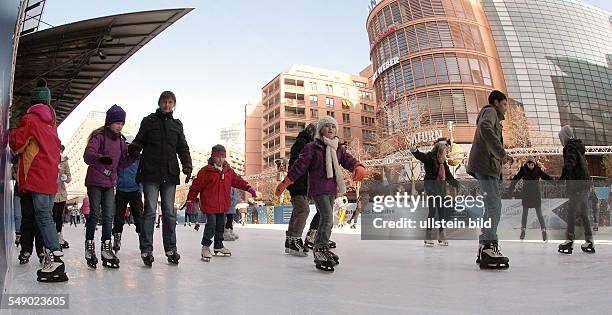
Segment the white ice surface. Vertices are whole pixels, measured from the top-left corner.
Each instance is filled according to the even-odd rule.
[[[64,238],[70,242],[70,248],[64,251],[69,283],[43,284],[36,281],[36,270],[41,267],[35,258],[26,265],[19,265],[16,256],[12,261],[12,276],[9,293],[69,293],[71,306],[65,314],[394,314],[609,314],[612,310],[612,246],[598,243],[596,255],[583,254],[576,243],[574,255],[566,256],[556,253],[557,243],[517,242],[502,242],[502,250],[510,259],[510,269],[506,271],[481,271],[475,264],[477,245],[475,241],[452,241],[449,247],[424,248],[421,241],[361,241],[359,235],[346,229],[332,237],[338,244],[336,251],[342,261],[333,274],[314,269],[312,257],[300,258],[284,254],[284,226],[235,227],[241,240],[225,243],[232,251],[232,257],[214,257],[209,264],[200,260],[200,241],[203,229],[198,232],[189,227],[177,226],[178,249],[182,257],[178,266],[168,264],[162,251],[161,229],[155,229],[155,262],[152,268],[144,267],[139,256],[138,241],[132,225],[125,228],[122,249],[119,253],[121,268],[117,270],[103,268],[100,263],[97,270],[88,268],[83,257],[84,232],[82,225],[77,228],[64,226]],[[59,314],[61,311],[36,311],[42,314]],[[99,239],[101,230],[95,236]]]

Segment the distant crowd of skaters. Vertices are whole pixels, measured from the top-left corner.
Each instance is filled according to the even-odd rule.
[[[182,123],[172,116],[177,102],[174,93],[167,91],[160,94],[157,111],[143,118],[135,138],[129,142],[121,133],[127,114],[119,105],[112,105],[106,113],[105,124],[89,134],[83,158],[88,167],[85,182],[90,212],[86,221],[85,259],[88,266],[96,269],[98,262],[94,238],[98,223],[102,222],[100,257],[104,266],[118,269],[120,261],[113,249],[119,250],[125,216],[122,211],[129,205],[136,225],[142,261],[147,266],[153,265],[153,235],[158,197],[161,201],[163,245],[168,262],[178,265],[180,258],[176,243],[176,223],[175,194],[181,170],[188,184],[192,177],[192,162]],[[61,157],[62,146],[58,137],[54,111],[50,105],[51,93],[42,79],[32,93],[31,106],[19,122],[19,127],[9,130],[9,144],[16,157],[17,194],[20,198],[22,216],[19,260],[26,264],[31,254],[35,237],[42,241],[39,250],[43,266],[37,273],[37,281],[52,282],[67,281],[62,249],[61,218],[66,200],[65,183],[70,181],[67,159]],[[336,246],[330,239],[333,222],[333,211],[336,198],[344,196],[347,190],[341,169],[350,171],[354,181],[361,182],[369,176],[366,168],[346,150],[337,137],[338,124],[333,117],[326,116],[301,131],[292,147],[287,176],[276,188],[275,195],[279,196],[289,188],[293,209],[285,241],[285,252],[307,257],[308,248],[312,249],[316,268],[331,272],[339,262],[339,257],[329,249]],[[514,161],[504,150],[500,122],[504,117],[507,97],[501,92],[493,91],[489,97],[489,104],[480,110],[467,172],[478,179],[482,193],[486,196],[484,218],[493,220],[492,228],[482,230],[477,262],[483,268],[507,268],[510,260],[501,254],[496,232],[501,210],[499,183],[502,164]],[[221,145],[214,145],[207,165],[198,171],[190,187],[184,209],[191,214],[198,211],[206,215],[206,225],[203,232],[201,258],[207,262],[215,255],[229,256],[232,252],[223,245],[224,236],[237,238],[228,222],[234,221],[225,215],[231,205],[230,192],[233,187],[247,192],[254,198],[258,197],[255,189],[233,171],[227,162],[225,148]],[[445,181],[455,182],[446,162],[447,147],[440,143],[429,153],[421,153],[415,148],[410,149],[425,165],[426,179],[433,184],[425,188],[427,194],[445,194]],[[559,135],[564,147],[564,166],[561,179],[570,180],[588,179],[583,144],[574,138],[570,126],[564,126]],[[581,187],[570,187],[570,219],[568,223],[568,240],[559,246],[559,252],[571,253],[574,236],[574,218],[577,213],[586,224],[587,241],[581,248],[588,252],[595,252],[585,209],[586,196]],[[364,189],[349,223],[357,222],[359,213],[369,201],[368,189]],[[303,243],[302,239],[311,200],[318,211]],[[381,175],[372,173],[372,180],[364,182],[374,186]],[[442,209],[430,209],[430,216],[443,213]],[[110,242],[113,235],[115,239],[115,246]]]

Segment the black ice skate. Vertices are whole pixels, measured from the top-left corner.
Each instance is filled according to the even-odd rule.
[[[85,243],[85,257],[88,266],[95,269],[97,266],[98,260],[95,254],[95,244],[93,240],[86,240]]]
[[[299,246],[297,247],[302,248],[302,251],[307,254],[309,251],[308,247],[306,247],[301,238],[296,238],[296,242],[297,242],[296,246]]]
[[[20,264],[26,264],[28,263],[31,256],[31,253],[27,252],[21,252],[18,256],[18,257]]]
[[[497,242],[491,242],[483,245],[480,251],[480,256],[477,260],[481,269],[509,269],[509,259],[502,255]]]
[[[112,250],[111,240],[105,240],[101,245],[101,259],[104,267],[113,268],[115,269],[120,267],[119,266],[120,261]]]
[[[114,233],[113,236],[113,244],[112,248],[115,253],[117,253],[119,250],[120,252],[121,244],[121,233]]]
[[[525,228],[521,228],[520,239],[522,242],[525,238],[526,230]]]
[[[315,236],[316,236],[316,229],[312,229],[310,230],[309,230],[304,241],[304,244],[306,248],[313,249]]]
[[[14,242],[16,247],[19,247],[20,245],[20,240],[21,234],[20,232],[16,232],[15,235],[15,242]]]
[[[37,271],[37,281],[42,282],[64,282],[69,280],[65,272],[65,266],[61,258],[64,254],[60,251],[52,252],[45,248],[45,257],[42,269]]]
[[[175,248],[174,250],[173,250],[166,252],[166,256],[169,263],[177,265],[179,264],[180,256]]]
[[[200,226],[197,222],[194,227],[194,230],[199,231]]]
[[[542,236],[543,242],[547,242],[548,241],[547,237],[547,233],[546,229],[542,229],[541,232],[542,230]]]
[[[335,242],[331,240],[329,240],[328,244],[329,248],[336,248],[336,242]]]
[[[329,253],[333,259],[335,263],[335,265],[339,265],[339,256],[330,250],[329,252],[328,250]]]
[[[210,247],[208,246],[202,246],[201,255],[201,259],[204,261],[209,262],[212,257],[212,252],[211,254]]]
[[[61,247],[62,248],[66,249],[69,248],[69,243],[63,239],[63,236],[61,232],[58,232],[58,240]]]
[[[587,241],[583,244],[581,246],[582,251],[586,253],[595,253],[594,243],[590,240],[585,240]]]
[[[295,237],[289,237],[289,235],[286,239],[285,244],[285,253],[295,256],[302,257],[306,257],[308,252],[304,252],[301,242],[301,238]]]
[[[223,256],[227,257],[231,256],[231,254],[230,250],[224,247],[220,248],[214,248],[214,252],[215,256]]]
[[[320,270],[333,272],[335,270],[334,267],[336,263],[332,255],[331,255],[327,246],[325,246],[314,249],[314,259],[315,267]]]
[[[142,253],[141,256],[143,262],[146,266],[151,267],[152,267],[152,263],[154,262],[154,256],[151,254],[153,253]]]
[[[568,240],[558,246],[558,251],[559,253],[568,254],[572,254],[573,250],[573,241],[570,241]]]

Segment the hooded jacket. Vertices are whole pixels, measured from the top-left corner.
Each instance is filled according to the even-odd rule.
[[[30,107],[27,112],[21,119],[17,128],[9,131],[9,145],[12,150],[20,154],[17,175],[17,179],[19,187],[22,192],[34,192],[51,195],[56,194],[58,188],[57,183],[59,170],[58,166],[60,162],[60,140],[57,133],[57,127],[55,123],[55,114],[50,106],[43,104],[38,104]]]
[[[224,163],[221,169],[216,168],[210,159],[208,165],[204,167],[199,171],[188,192],[187,200],[194,201],[199,194],[200,198],[200,208],[203,213],[208,214],[222,214],[226,212],[231,205],[231,188],[234,187],[245,191],[249,189],[250,185],[238,175],[234,171],[228,163]]]
[[[563,167],[560,180],[566,180],[566,188],[568,192],[574,193],[586,191],[590,188],[588,167],[585,155],[586,150],[581,140],[577,139],[569,139],[563,149]]]
[[[298,135],[294,144],[292,145],[290,153],[290,157],[288,165],[290,167],[298,160],[303,149],[306,145],[314,140],[309,134],[306,130],[302,130]],[[307,196],[308,184],[307,176],[303,175],[287,188],[292,196]]]

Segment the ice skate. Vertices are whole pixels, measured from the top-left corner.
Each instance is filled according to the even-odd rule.
[[[448,246],[449,244],[447,240],[446,234],[445,230],[440,230],[438,234],[438,245],[441,246]]]
[[[302,251],[307,254],[309,251],[308,247],[305,246],[301,238],[296,238],[296,242],[297,242],[296,246],[299,246],[297,247],[302,248]]]
[[[19,232],[15,232],[15,242],[14,242],[16,247],[19,247],[20,245],[20,241],[21,233]]]
[[[85,257],[88,266],[95,269],[97,266],[98,261],[96,256],[95,253],[95,244],[93,240],[86,240],[85,243]]]
[[[62,248],[66,249],[69,248],[69,243],[63,239],[63,236],[61,232],[58,232],[58,240],[61,247]]]
[[[235,241],[235,239],[232,235],[229,229],[224,229],[223,240],[226,241]]]
[[[201,259],[204,261],[209,262],[212,257],[212,254],[209,246],[202,246],[201,255]]]
[[[525,228],[521,228],[520,239],[522,242],[525,238],[526,230]]]
[[[356,229],[356,223],[352,223],[350,226],[351,229]]]
[[[112,249],[116,254],[119,250],[120,252],[121,244],[121,238],[122,234],[120,233],[114,233],[113,236],[113,245]]]
[[[568,240],[558,246],[558,251],[559,253],[568,254],[572,254],[573,250],[573,241]]]
[[[305,246],[310,249],[313,249],[315,236],[316,236],[316,229],[313,229],[309,230],[306,236],[304,243]]]
[[[197,222],[194,227],[194,230],[199,231],[200,226]]]
[[[220,248],[214,248],[214,252],[215,256],[221,256],[230,257],[231,255],[231,251],[228,249],[224,247]]]
[[[337,246],[336,242],[335,242],[331,240],[329,240],[328,244],[329,248],[332,248],[333,249],[337,247]]]
[[[64,254],[60,251],[52,252],[45,248],[45,252],[46,257],[42,269],[37,271],[37,281],[42,282],[64,282],[69,280],[65,272],[65,267],[64,263],[61,258]]]
[[[477,260],[481,269],[509,269],[509,259],[502,254],[500,250],[497,242],[491,242],[483,245],[480,251],[480,256],[478,260]]]
[[[18,255],[19,263],[22,264],[26,264],[28,263],[31,256],[31,253],[27,252],[22,252]]]
[[[595,250],[593,241],[589,240],[586,240],[581,246],[581,250],[586,253],[595,253]]]
[[[173,250],[166,252],[167,259],[169,263],[177,265],[178,263],[179,265],[180,256],[175,248],[174,250]]]
[[[239,238],[239,236],[235,233],[233,229],[228,230],[230,231],[230,233],[235,240],[238,240]]]
[[[426,230],[426,233],[424,242],[424,246],[429,247],[433,247],[434,245],[434,243],[431,236],[432,231],[430,230]]]
[[[335,270],[334,267],[336,263],[329,251],[329,248],[326,246],[325,246],[314,249],[314,259],[315,267],[320,270],[333,272]]]
[[[154,257],[152,253],[142,253],[141,256],[141,258],[144,264],[149,267],[152,267],[152,265],[154,261]]]
[[[300,246],[301,240],[302,239],[295,237],[287,237],[285,244],[285,253],[295,256],[302,257],[306,257],[307,253],[302,250],[304,249]]]
[[[111,240],[107,240],[101,243],[101,259],[104,267],[113,268],[119,268],[119,265],[120,261],[112,250]]]
[[[546,229],[542,229],[541,232],[542,230],[542,239],[544,243],[545,241],[545,244],[548,240],[547,236],[547,232]]]

